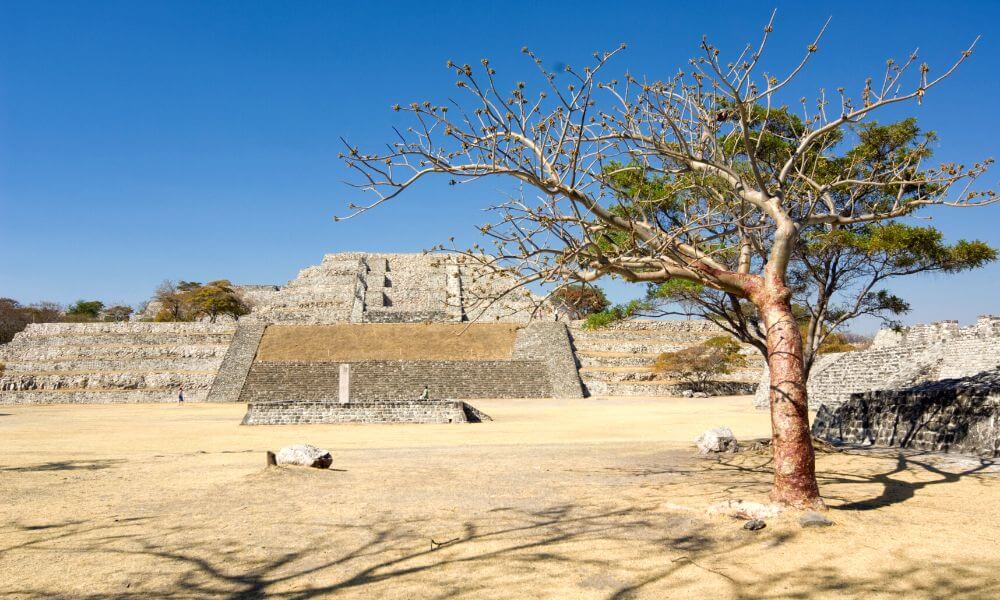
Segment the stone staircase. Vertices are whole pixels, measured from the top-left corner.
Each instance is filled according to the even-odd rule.
[[[712,337],[720,335],[721,330],[707,321],[670,321],[634,320],[615,324],[609,327],[594,331],[582,329],[582,322],[572,323],[570,330],[580,376],[590,396],[675,396],[691,386],[663,380],[652,370],[659,353],[676,351],[703,342]],[[756,349],[747,348],[748,365],[746,369],[721,378],[733,389],[728,393],[751,393],[758,377],[762,362]]]
[[[370,323],[395,323],[444,322],[462,320],[448,311],[449,301],[448,274],[445,264],[431,256],[419,255],[386,254],[382,255],[369,255],[366,259],[366,266],[363,320]]]
[[[186,400],[199,401],[204,399],[227,351],[235,329],[235,324],[130,322],[126,323],[51,323],[30,325],[8,344],[0,347],[0,361],[6,365],[0,379],[0,404],[105,403],[132,402],[176,402],[179,389],[183,384]]]
[[[326,255],[320,264],[301,270],[297,277],[277,292],[269,295],[259,304],[254,307],[254,316],[259,319],[276,323],[330,323],[351,321],[363,298],[364,290],[364,275],[367,270],[363,258],[338,255]]]

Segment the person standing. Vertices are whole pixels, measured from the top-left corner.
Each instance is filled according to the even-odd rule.
[[[183,403],[184,401],[184,389],[183,384],[181,384],[179,390],[178,399],[178,403]]]

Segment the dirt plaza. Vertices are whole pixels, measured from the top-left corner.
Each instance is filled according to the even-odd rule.
[[[834,526],[806,529],[792,512],[770,520],[761,532],[744,531],[740,520],[707,513],[708,506],[730,499],[765,501],[770,479],[767,452],[743,452],[710,459],[696,456],[691,440],[708,427],[727,425],[743,440],[768,436],[768,413],[754,410],[748,397],[667,399],[476,401],[494,422],[463,425],[332,425],[240,427],[244,405],[0,406],[0,598],[196,598],[211,595],[235,598],[385,597],[680,598],[710,595],[723,598],[994,597],[1000,593],[1000,523],[993,516],[1000,497],[1000,469],[990,462],[960,457],[894,451],[821,451],[817,458],[820,483]],[[265,466],[264,451],[304,442],[330,449],[335,459],[330,471]]]

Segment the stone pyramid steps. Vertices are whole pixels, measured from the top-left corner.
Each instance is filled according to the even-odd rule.
[[[99,334],[87,334],[60,336],[33,336],[22,342],[22,346],[62,346],[96,348],[119,348],[125,346],[179,345],[194,344],[213,344],[224,345],[228,343],[230,334],[213,334],[189,336],[173,333],[158,334],[152,333],[139,333],[134,335],[120,334],[105,335]]]
[[[573,331],[573,344],[578,351],[615,352],[621,354],[650,354],[655,355],[665,352],[675,352],[690,345],[672,340],[658,332],[652,332],[643,337],[637,337],[633,339],[617,339],[610,337],[592,337],[587,331],[580,334]]]
[[[604,352],[597,351],[579,350],[576,354],[578,362],[582,368],[597,367],[652,367],[657,359],[658,354],[652,353]]]
[[[176,371],[163,373],[130,371],[126,372],[39,372],[29,373],[5,371],[4,375],[0,380],[0,391],[18,391],[66,389],[96,389],[111,390],[115,389],[178,388],[182,385],[187,389],[206,389],[210,387],[216,371]]]
[[[69,357],[66,346],[55,345],[45,346],[39,345],[22,347],[9,351],[20,361],[35,361],[54,362],[78,360],[138,360],[188,358],[222,359],[225,355],[228,344],[187,344],[177,346],[161,345],[135,346],[131,345],[79,346],[70,348]],[[0,362],[5,357],[0,353]]]
[[[112,372],[121,366],[121,358],[106,358],[100,359],[82,358],[72,359],[38,360],[24,360],[7,365],[5,373],[9,375],[20,372],[24,373],[95,372]],[[204,358],[195,357],[191,358],[182,357],[154,358],[141,360],[141,368],[146,372],[156,373],[169,372],[213,372],[219,367],[222,356]]]
[[[173,387],[153,389],[75,389],[69,388],[53,390],[9,391],[0,392],[0,404],[68,404],[72,403],[91,404],[144,403],[165,403],[178,401],[178,389]],[[185,386],[184,396],[186,402],[200,402],[205,400],[208,392],[206,389],[194,389],[190,390]]]
[[[188,400],[199,400],[204,398],[224,357],[236,324],[134,322],[130,323],[48,324],[30,326],[2,349],[0,360],[6,365],[0,380],[0,403],[147,402],[175,401],[182,385]]]
[[[652,370],[659,354],[683,349],[721,334],[721,330],[707,321],[669,321],[635,320],[616,324],[611,327],[594,331],[582,329],[580,321],[572,324],[570,329],[581,379],[591,396],[675,396],[691,385],[664,380]],[[756,384],[760,366],[750,355],[747,368],[739,372],[720,377],[721,385],[726,393],[749,393]]]

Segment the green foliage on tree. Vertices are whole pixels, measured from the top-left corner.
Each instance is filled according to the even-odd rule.
[[[655,371],[669,378],[689,384],[697,391],[704,391],[708,384],[721,375],[727,374],[746,365],[746,359],[740,352],[740,345],[736,340],[728,336],[716,336],[700,344],[669,353],[662,353],[658,356],[654,367]]]
[[[601,288],[590,285],[567,285],[560,288],[553,293],[550,299],[559,311],[572,320],[577,320],[607,309],[610,304],[604,292]]]
[[[66,318],[62,309],[58,304],[47,302],[38,303],[26,306],[11,298],[0,298],[0,344],[10,342],[17,333],[25,329],[28,324],[35,323],[57,322],[62,321]]]
[[[96,300],[79,300],[74,304],[69,306],[66,311],[66,315],[72,319],[87,320],[96,320],[101,314],[104,308],[104,303]]]
[[[634,300],[628,303],[614,305],[602,311],[588,315],[585,320],[583,325],[583,329],[594,330],[606,327],[616,322],[628,319],[637,314],[645,305],[640,301]]]
[[[231,283],[227,280],[217,280],[184,292],[187,301],[195,318],[208,317],[211,322],[215,322],[216,318],[221,315],[227,315],[237,318],[248,313],[250,309],[233,288]]]
[[[177,283],[165,282],[158,288],[154,296],[154,301],[158,302],[160,307],[154,319],[161,322],[170,321],[193,321],[205,318],[214,323],[219,316],[227,315],[236,318],[249,313],[250,309],[228,280],[216,280],[205,284],[189,281],[181,281]]]
[[[127,305],[115,305],[103,310],[103,316],[105,321],[118,322],[128,321],[135,310]]]
[[[890,326],[898,326],[898,318],[911,310],[908,302],[884,287],[896,278],[930,272],[955,273],[979,268],[997,259],[997,251],[982,241],[962,239],[949,244],[935,227],[909,223],[899,218],[875,222],[817,223],[806,227],[798,236],[788,270],[788,280],[793,293],[793,311],[803,330],[805,364],[808,372],[817,353],[854,347],[830,337],[843,335],[853,320],[862,316],[875,317]],[[819,185],[847,177],[862,180],[884,170],[888,164],[913,164],[904,185],[891,183],[835,192],[831,201],[837,205],[854,206],[860,199],[846,196],[861,194],[866,205],[888,207],[903,199],[933,192],[933,185],[912,183],[919,178],[918,164],[932,155],[930,145],[937,137],[931,132],[923,132],[912,118],[884,125],[874,122],[861,123],[850,129],[857,142],[841,155],[831,151],[814,156],[811,178]],[[756,307],[748,300],[691,280],[671,279],[662,283],[649,284],[645,297],[632,303],[633,310],[608,312],[593,320],[594,326],[605,326],[621,318],[674,315],[695,316],[712,320],[734,336],[765,351],[765,334]],[[682,226],[686,217],[678,211],[677,199],[688,193],[684,177],[648,174],[630,165],[611,164],[604,170],[620,198],[615,214],[653,219],[674,227]],[[790,142],[803,127],[800,119],[784,108],[769,108],[766,132],[750,131],[753,144],[759,143],[758,157],[764,159],[773,154],[776,161],[791,151]],[[610,230],[599,241],[608,249],[637,244],[623,230]],[[738,248],[718,246],[716,256],[734,265],[739,261]],[[828,148],[836,148],[844,134],[839,129],[829,133]],[[763,118],[759,106],[750,123]],[[916,215],[915,208],[905,216]]]

